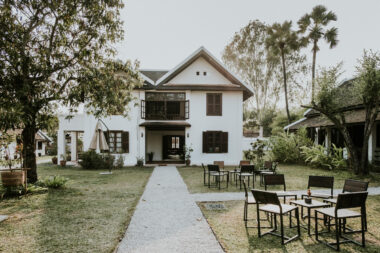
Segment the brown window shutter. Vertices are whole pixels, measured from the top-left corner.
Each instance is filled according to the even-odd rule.
[[[215,94],[214,103],[215,101],[214,107],[214,111],[215,115],[220,115],[221,117],[222,113],[222,94]]]
[[[207,96],[207,100],[206,102],[207,106],[206,111],[207,109],[207,115],[213,115],[214,113],[214,94],[212,93],[208,93]]]
[[[103,132],[107,143],[108,146],[109,144],[109,132],[107,131],[105,131]]]
[[[123,153],[129,153],[129,132],[122,132],[122,147]]]
[[[207,132],[203,132],[203,140],[202,145],[203,153],[208,153],[208,146],[207,139],[208,141],[207,135],[208,133]]]
[[[228,153],[228,132],[222,132],[221,137],[221,152],[224,153]]]

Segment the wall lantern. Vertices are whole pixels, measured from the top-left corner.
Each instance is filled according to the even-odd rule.
[[[189,133],[187,133],[187,138],[189,138]]]
[[[143,138],[144,137],[144,133],[142,131],[141,133],[141,138]]]

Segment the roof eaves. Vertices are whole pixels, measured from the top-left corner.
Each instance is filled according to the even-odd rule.
[[[304,121],[308,118],[305,117],[303,118],[302,118],[288,125],[283,128],[285,130],[287,130],[291,127]]]

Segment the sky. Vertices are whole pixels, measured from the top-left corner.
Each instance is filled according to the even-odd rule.
[[[338,34],[339,43],[336,48],[330,50],[325,43],[321,43],[321,50],[317,56],[317,66],[329,67],[343,60],[344,72],[341,78],[348,78],[355,74],[355,65],[365,49],[380,50],[380,17],[379,13],[380,7],[380,0],[326,0],[322,1],[310,0],[185,0],[124,0],[125,6],[121,13],[121,17],[124,22],[125,40],[117,44],[118,58],[124,60],[140,60],[140,69],[170,69],[174,67],[201,46],[204,46],[221,60],[223,50],[234,34],[251,21],[257,19],[268,24],[292,20],[296,29],[296,22],[303,15],[310,12],[315,5],[322,4],[337,14],[338,20],[334,25],[338,28]],[[311,56],[310,47],[304,52]]]

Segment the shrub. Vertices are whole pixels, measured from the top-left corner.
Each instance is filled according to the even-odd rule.
[[[144,158],[142,157],[137,157],[137,161],[136,165],[139,167],[143,167],[144,163]]]
[[[320,145],[316,145],[311,147],[302,147],[302,152],[305,157],[305,162],[309,164],[314,167],[329,169],[329,170],[346,168],[347,163],[343,156],[343,148],[337,148],[333,143],[332,149],[329,153],[325,147]]]
[[[106,169],[111,170],[114,166],[114,162],[115,158],[112,155],[108,154],[102,155],[97,153],[93,150],[90,150],[86,152],[83,152],[82,157],[82,161],[79,162],[79,163],[83,169],[91,169],[98,170],[102,169],[102,170]]]
[[[268,144],[270,150],[269,155],[271,160],[279,162],[290,163],[299,163],[304,161],[304,156],[303,156],[301,147],[305,146],[310,147],[313,145],[312,140],[307,137],[307,133],[305,128],[301,128],[295,133],[287,133],[283,132],[277,135],[270,138]]]
[[[52,188],[56,189],[64,187],[68,180],[67,178],[60,176],[49,176],[51,177],[46,177],[40,180],[36,183],[38,186]]]
[[[263,163],[263,158],[265,154],[265,150],[267,149],[267,145],[268,145],[267,141],[260,140],[256,140],[258,141],[251,143],[252,148],[249,150],[244,152],[245,159],[252,161],[254,161],[257,166],[262,167]]]
[[[119,169],[123,168],[124,166],[124,156],[120,154],[119,156],[118,154],[118,156],[115,163],[115,167]]]

